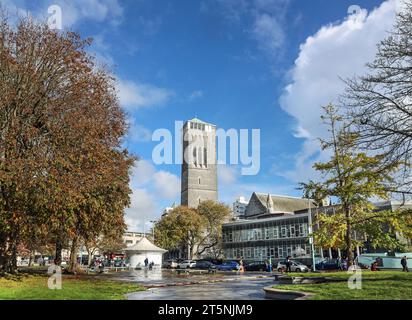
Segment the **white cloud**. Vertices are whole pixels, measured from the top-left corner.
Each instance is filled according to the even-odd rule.
[[[145,222],[152,220],[158,215],[158,210],[156,205],[155,200],[152,196],[146,189],[140,188],[132,188],[131,203],[130,208],[125,209],[125,221],[128,226],[129,230],[143,231]]]
[[[257,40],[261,49],[266,50],[272,53],[282,46],[285,37],[283,29],[277,17],[265,13],[257,15],[252,31],[254,36]]]
[[[153,177],[156,171],[154,166],[150,161],[142,159],[142,160],[137,161],[133,169],[132,176],[132,185],[135,186],[142,186],[148,183]]]
[[[157,192],[156,194],[163,198],[172,200],[177,198],[180,194],[180,190],[181,186],[179,177],[175,175],[165,171],[160,171],[155,173],[153,177],[155,186]]]
[[[225,20],[231,23],[239,24],[243,23],[247,26],[245,28],[252,38],[256,40],[259,49],[273,57],[278,55],[281,48],[285,40],[285,32],[284,27],[289,23],[285,20],[287,11],[289,6],[290,0],[213,0],[215,1],[201,2],[200,10],[204,13],[218,12],[219,15],[223,15]]]
[[[132,81],[119,79],[117,84],[117,88],[121,105],[127,110],[131,111],[137,109],[147,107],[157,106],[166,104],[169,100],[174,94],[170,89],[161,88],[148,84],[134,82]]]
[[[131,201],[131,207],[125,210],[125,221],[129,228],[135,230],[143,231],[144,227],[144,223],[148,223],[149,221],[158,219],[163,208],[159,205],[163,202],[169,203],[177,200],[180,194],[180,181],[179,177],[169,172],[162,170],[157,170],[151,161],[143,159],[137,162],[132,172],[130,186],[132,190]]]
[[[237,181],[239,174],[235,167],[231,166],[223,165],[218,165],[218,178],[219,184],[228,185],[234,184]]]
[[[291,82],[285,89],[280,101],[282,109],[295,118],[297,123],[294,136],[305,139],[301,151],[296,157],[294,169],[281,174],[293,181],[302,181],[315,176],[312,166],[314,161],[324,161],[328,154],[320,152],[318,137],[326,137],[327,131],[320,121],[320,116],[322,112],[321,106],[335,102],[344,89],[344,84],[340,79],[352,77],[356,74],[361,75],[365,70],[365,64],[373,59],[376,51],[376,44],[385,37],[393,25],[396,11],[400,6],[400,0],[388,0],[368,15],[364,9],[359,15],[353,15],[341,22],[324,26],[312,36],[308,37],[301,46],[299,55],[290,73]]]
[[[121,23],[123,16],[123,9],[118,0],[55,0],[51,1],[47,0],[40,0],[36,1],[36,10],[32,9],[32,0],[0,0],[0,3],[4,5],[9,11],[10,14],[14,14],[18,8],[20,13],[29,12],[31,15],[40,19],[45,20],[48,16],[48,9],[50,5],[59,5],[62,10],[62,22],[64,27],[70,27],[83,20],[95,22],[106,22],[114,26],[118,25]]]
[[[137,123],[135,118],[129,115],[129,117],[127,120],[129,128],[127,136],[128,141],[133,143],[134,142],[140,143],[141,142],[147,142],[151,141],[152,137],[152,131],[142,125]]]

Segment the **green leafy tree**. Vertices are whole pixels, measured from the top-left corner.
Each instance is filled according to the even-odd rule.
[[[310,182],[302,185],[306,195],[312,195],[319,200],[327,196],[338,199],[338,204],[332,213],[320,211],[317,215],[315,223],[318,227],[314,234],[317,245],[342,248],[346,249],[349,263],[353,262],[353,250],[355,245],[362,245],[361,239],[364,235],[371,241],[373,246],[380,246],[393,247],[400,244],[384,229],[384,225],[392,231],[400,229],[401,221],[409,218],[408,214],[391,213],[386,211],[376,212],[370,200],[373,198],[388,199],[386,184],[392,181],[391,175],[397,168],[397,163],[392,163],[382,166],[383,155],[369,156],[357,149],[357,136],[349,131],[342,121],[342,117],[338,114],[338,109],[331,105],[324,107],[325,114],[322,118],[323,122],[328,126],[331,140],[321,140],[322,150],[331,150],[331,158],[328,162],[315,164],[314,168],[321,173],[323,180],[316,182]]]

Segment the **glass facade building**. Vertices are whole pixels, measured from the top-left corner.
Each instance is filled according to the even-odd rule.
[[[243,220],[224,224],[222,228],[222,241],[225,258],[236,260],[242,259],[246,261],[263,261],[271,259],[272,263],[290,256],[293,258],[303,262],[311,260],[311,247],[309,243],[308,213],[303,213],[294,215],[285,215],[263,219]]]

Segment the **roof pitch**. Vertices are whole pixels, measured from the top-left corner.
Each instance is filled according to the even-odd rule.
[[[291,197],[286,196],[270,195],[272,200],[273,206],[273,212],[293,212],[306,209],[309,207],[308,199]],[[268,194],[260,193],[255,193],[260,202],[267,208],[267,200]],[[311,201],[311,205],[315,205],[313,201]]]
[[[126,248],[125,251],[134,251],[149,252],[147,251],[154,252],[164,252],[168,251],[164,249],[158,247],[152,243],[145,237],[144,237],[134,245]]]

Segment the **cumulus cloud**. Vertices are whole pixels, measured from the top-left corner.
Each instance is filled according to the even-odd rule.
[[[180,195],[180,178],[175,175],[165,171],[159,171],[154,174],[153,178],[155,187],[157,192],[156,193],[161,195],[164,199],[172,200],[176,198]]]
[[[132,190],[131,201],[131,207],[125,210],[125,219],[126,223],[130,229],[143,231],[144,227],[144,223],[148,223],[149,221],[158,219],[163,208],[159,204],[165,201],[170,202],[174,201],[180,196],[180,178],[172,173],[162,170],[157,170],[151,161],[143,159],[137,162],[132,172],[130,186]]]
[[[365,64],[373,59],[376,51],[376,44],[385,37],[392,28],[396,12],[400,7],[400,0],[387,0],[369,14],[364,10],[347,18],[339,23],[331,24],[324,26],[313,35],[307,38],[300,48],[300,52],[290,73],[291,81],[285,88],[280,100],[281,108],[296,119],[295,137],[304,139],[302,149],[295,159],[295,168],[282,174],[287,178],[295,182],[303,181],[316,175],[312,167],[313,161],[324,161],[328,155],[320,152],[318,137],[323,138],[327,136],[326,128],[320,123],[320,116],[322,112],[321,106],[336,102],[339,96],[344,91],[344,82],[340,79],[361,75],[365,70]]]
[[[121,105],[128,111],[132,111],[140,108],[157,106],[166,104],[173,95],[173,91],[164,88],[160,88],[150,84],[140,83],[132,81],[127,80],[119,79],[117,86],[118,93]]]
[[[132,188],[131,203],[130,207],[125,210],[125,221],[127,225],[130,230],[143,231],[144,227],[144,223],[153,219],[158,215],[158,209],[155,200],[152,196],[146,189],[140,188]]]

